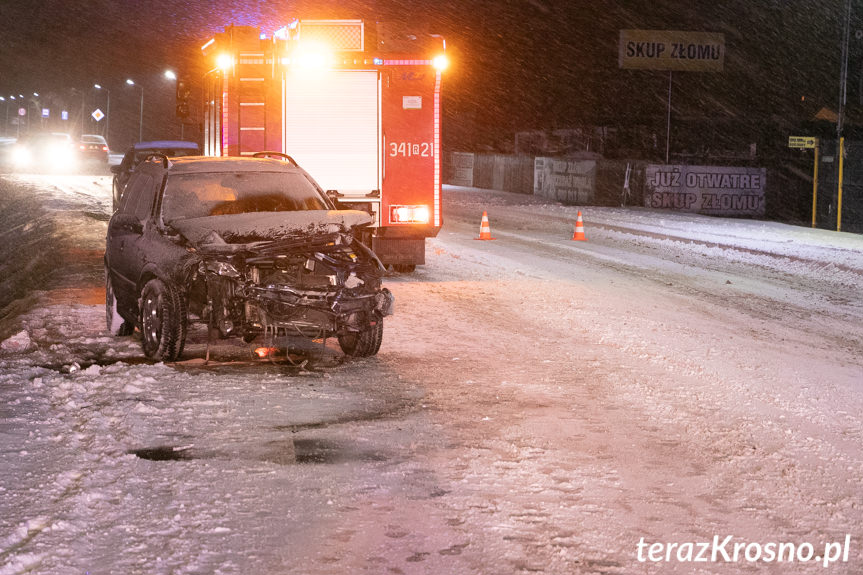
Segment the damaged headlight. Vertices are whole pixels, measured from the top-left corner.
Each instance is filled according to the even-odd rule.
[[[222,261],[207,261],[205,264],[206,271],[222,276],[234,278],[239,278],[241,275],[238,269],[233,264]]]

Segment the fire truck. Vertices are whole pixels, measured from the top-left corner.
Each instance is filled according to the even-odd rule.
[[[373,28],[361,20],[297,20],[269,34],[251,26],[229,26],[201,47],[209,69],[204,78],[204,154],[212,156],[243,156],[271,150],[290,156],[345,208],[363,210],[373,215],[375,221],[362,239],[385,262],[399,271],[411,271],[425,260],[425,238],[436,236],[442,226],[440,145],[441,93],[442,70],[446,67],[445,42],[439,35],[402,33],[377,22]]]

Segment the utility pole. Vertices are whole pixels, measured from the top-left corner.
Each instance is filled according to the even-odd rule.
[[[843,191],[844,145],[843,131],[844,109],[846,104],[850,30],[851,11],[852,5],[851,0],[845,0],[841,53],[840,85],[839,102],[837,118],[837,144],[836,148],[838,159],[837,165],[838,169],[837,186],[833,196],[833,205],[836,210],[837,217],[836,224],[836,230],[841,232],[841,206]]]

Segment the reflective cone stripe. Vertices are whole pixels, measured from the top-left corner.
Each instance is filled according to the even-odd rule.
[[[584,231],[583,221],[582,214],[579,210],[577,214],[577,219],[575,225],[574,233],[572,239],[574,241],[587,241]]]
[[[490,226],[487,214],[484,210],[482,217],[479,237],[473,239],[482,240],[495,240],[496,238],[491,237]]]

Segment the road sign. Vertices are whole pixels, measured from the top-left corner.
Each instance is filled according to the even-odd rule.
[[[41,111],[42,117],[45,118],[49,118],[50,116],[50,109],[48,108],[43,108]]]
[[[101,110],[97,108],[91,115],[97,122],[101,121],[105,116],[105,115]]]
[[[790,148],[809,149],[813,149],[817,147],[818,141],[817,137],[794,136],[789,136],[788,147]]]
[[[18,115],[21,116],[25,116],[27,112],[25,108],[24,109],[23,107],[18,109]]]
[[[720,72],[724,70],[725,50],[724,33],[662,30],[620,30],[619,47],[619,67],[623,69],[633,69]]]
[[[65,121],[68,120],[68,111],[64,110],[62,111],[61,112],[61,119]]]

